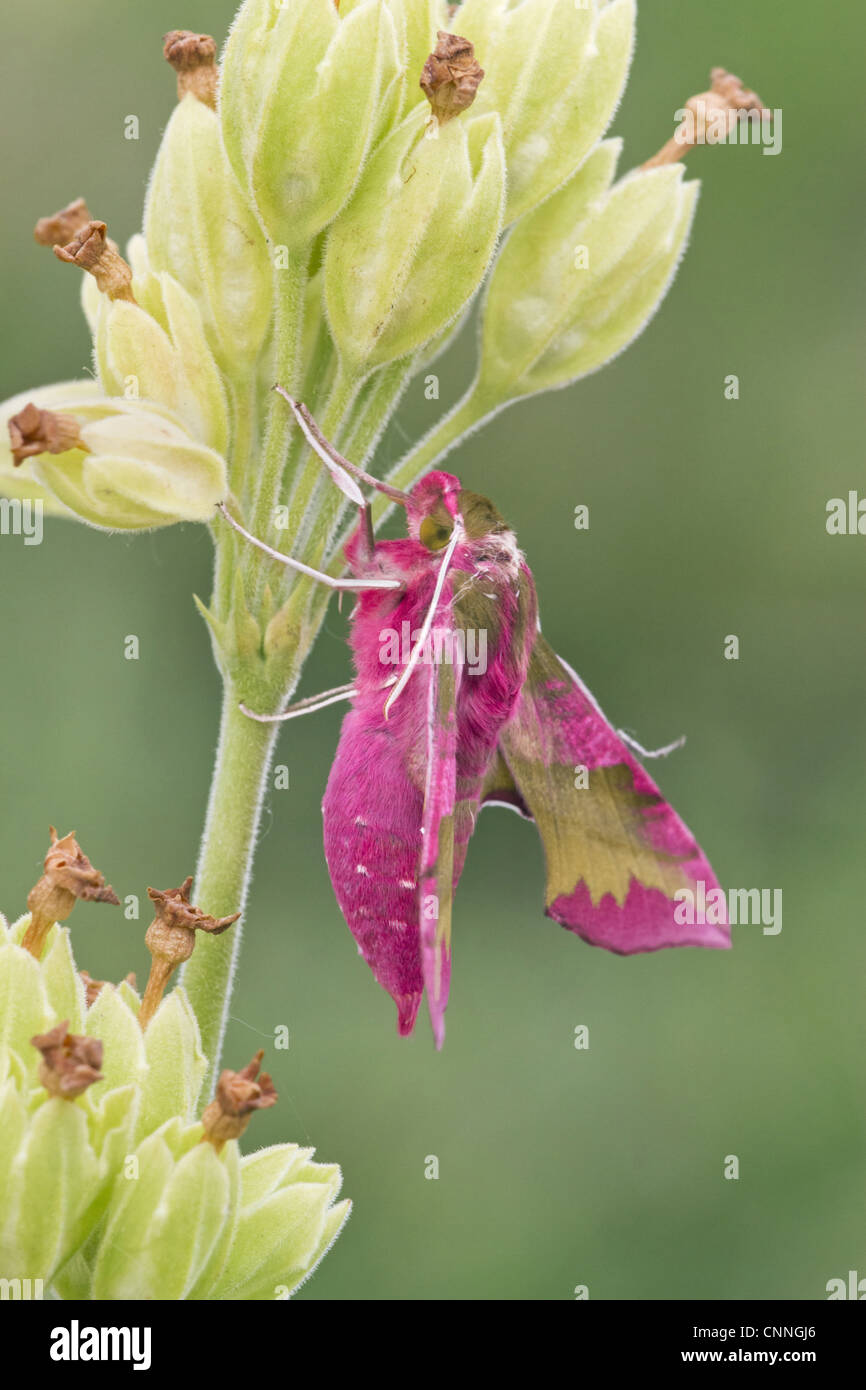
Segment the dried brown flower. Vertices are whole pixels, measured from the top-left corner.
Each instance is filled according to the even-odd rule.
[[[103,1044],[99,1040],[69,1033],[67,1019],[45,1034],[32,1036],[31,1043],[43,1054],[39,1074],[41,1082],[52,1096],[63,1099],[74,1099],[91,1085],[103,1079],[100,1070],[102,1064]]]
[[[56,213],[39,219],[34,227],[34,238],[42,246],[67,245],[82,227],[91,221],[91,215],[84,199],[78,198]]]
[[[659,152],[644,164],[644,169],[676,162],[695,146],[706,143],[707,125],[718,125],[725,119],[729,134],[740,119],[741,113],[758,112],[763,116],[771,114],[757,94],[744,86],[740,78],[720,67],[711,69],[711,90],[692,96],[684,106],[692,114],[691,134],[688,128],[683,128],[668,141]]]
[[[190,31],[175,30],[165,35],[163,52],[165,58],[177,73],[178,100],[182,100],[187,93],[191,93],[196,99],[216,110],[217,94],[216,42],[211,36]]]
[[[152,964],[139,1015],[141,1027],[146,1028],[161,1000],[166,987],[175,969],[192,955],[195,945],[195,933],[200,930],[213,935],[221,934],[239,918],[240,912],[218,920],[190,904],[189,895],[193,880],[190,875],[179,888],[164,891],[148,888],[148,894],[155,906],[156,916],[146,932],[145,940],[152,957]]]
[[[88,1008],[92,1007],[104,987],[111,982],[93,979],[86,970],[82,969],[79,973],[85,988],[86,1004]],[[129,972],[125,978],[126,982],[134,989],[136,985],[136,977],[134,972]]]
[[[436,48],[426,61],[419,84],[430,102],[433,115],[441,126],[445,124],[473,103],[484,72],[475,58],[473,45],[465,38],[439,29]]]
[[[41,409],[31,402],[8,420],[8,427],[13,463],[17,467],[27,458],[43,453],[59,454],[74,448],[85,449],[79,433],[79,423],[74,416]]]
[[[71,832],[63,838],[58,838],[55,828],[50,826],[51,846],[44,860],[44,872],[28,896],[27,903],[31,919],[22,942],[23,947],[39,959],[52,924],[67,920],[78,899],[119,905],[119,900],[100,872],[94,868]]]
[[[206,1139],[219,1151],[228,1140],[239,1138],[246,1129],[253,1111],[273,1106],[277,1099],[277,1093],[270,1075],[266,1073],[258,1074],[264,1054],[260,1049],[249,1064],[240,1071],[223,1070],[220,1076],[214,1100],[207,1106],[202,1116]]]
[[[131,287],[132,269],[121,255],[115,243],[107,238],[105,222],[90,220],[82,225],[66,245],[53,247],[55,256],[62,261],[75,264],[94,276],[100,290],[112,299],[122,299],[135,302]]]

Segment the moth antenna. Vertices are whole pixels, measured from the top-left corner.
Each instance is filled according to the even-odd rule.
[[[455,518],[454,530],[442,560],[433,594],[417,640],[402,674],[395,684],[385,704],[383,714],[387,720],[390,709],[399,697],[405,687],[420,659],[421,653],[431,629],[449,567],[457,545],[463,537],[462,522],[460,518]]]
[[[335,483],[348,499],[361,507],[365,506],[365,500],[355,481],[357,479],[405,507],[409,505],[410,499],[408,494],[374,477],[339,453],[322,432],[306,406],[289,395],[285,389],[277,384],[273,389],[284,398],[290,407],[308,443],[324,464]]]
[[[665,757],[684,746],[686,742],[685,734],[675,741],[655,750],[647,750],[634,738],[625,731],[621,729],[616,731],[619,738],[642,757],[652,760]]]

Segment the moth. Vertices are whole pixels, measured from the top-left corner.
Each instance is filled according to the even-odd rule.
[[[360,521],[344,550],[349,577],[326,576],[264,545],[222,508],[233,527],[276,559],[358,598],[350,624],[355,681],[271,716],[244,711],[261,720],[293,718],[345,698],[351,700],[323,800],[325,855],[338,904],[365,960],[397,1006],[399,1034],[411,1034],[425,993],[437,1048],[442,1046],[450,977],[452,904],[478,814],[484,806],[506,806],[536,824],[546,857],[545,914],[589,943],[626,955],[674,946],[729,947],[727,922],[689,922],[676,908],[686,898],[719,887],[702,849],[634,754],[640,747],[614,728],[579,677],[551,648],[540,631],[536,585],[512,530],[488,498],[465,489],[454,475],[431,471],[406,494],[372,477],[341,456],[321,433],[306,408],[286,395],[295,417],[336,484],[360,510]],[[369,508],[359,483],[374,487],[406,510],[406,538],[374,541]]]

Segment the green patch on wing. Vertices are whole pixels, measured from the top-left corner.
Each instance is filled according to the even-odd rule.
[[[632,877],[648,888],[657,888],[669,897],[690,883],[679,859],[654,847],[648,835],[653,807],[662,803],[659,794],[638,793],[625,746],[622,763],[593,766],[592,737],[603,736],[609,748],[613,736],[602,717],[540,634],[534,648],[527,681],[514,715],[499,737],[505,768],[496,763],[488,777],[491,798],[498,790],[503,801],[522,799],[536,823],[544,846],[547,869],[546,906],[571,893],[583,880],[596,906],[606,894],[612,894],[619,905],[624,903]]]

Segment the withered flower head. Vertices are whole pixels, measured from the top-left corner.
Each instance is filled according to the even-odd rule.
[[[218,920],[190,904],[189,895],[193,880],[190,875],[179,888],[164,891],[148,888],[148,894],[155,906],[156,916],[146,932],[145,940],[152,957],[152,964],[139,1015],[139,1022],[144,1029],[156,1010],[171,976],[177,966],[189,959],[194,951],[196,930],[217,936],[229,928],[240,916],[239,912]]]
[[[736,124],[741,112],[764,112],[766,108],[758,95],[745,87],[739,78],[719,66],[711,70],[711,89],[692,97],[686,103],[686,107],[696,118],[696,143],[704,143],[707,126],[710,122],[719,122],[727,118],[727,126],[729,133]]]
[[[91,215],[84,199],[78,198],[56,213],[39,219],[34,227],[34,239],[42,246],[66,245],[82,227],[91,221]]]
[[[77,899],[101,902],[119,905],[119,900],[100,872],[94,868],[71,832],[62,838],[58,838],[55,828],[50,826],[51,846],[44,860],[44,872],[28,896],[27,905],[32,918],[21,944],[38,958],[41,954],[47,934],[54,922],[63,922],[68,918]]]
[[[73,448],[86,449],[79,435],[79,424],[74,416],[41,409],[31,402],[7,421],[14,467],[19,466],[27,458],[44,452],[59,454]]]
[[[90,220],[82,225],[65,246],[53,246],[55,256],[64,262],[73,263],[93,275],[101,292],[106,293],[111,299],[123,299],[135,302],[131,287],[132,269],[120,254],[115,243],[107,237],[105,222]]]
[[[758,110],[763,112],[768,110],[759,96],[753,91],[744,87],[741,79],[720,67],[716,67],[711,70],[711,89],[720,99],[718,105],[737,110]]]
[[[464,38],[439,29],[436,48],[425,63],[419,83],[430,103],[433,114],[442,126],[473,103],[484,72],[475,58],[473,44]]]
[[[264,1054],[260,1049],[249,1064],[238,1072],[223,1070],[217,1085],[215,1098],[207,1107],[202,1116],[206,1139],[219,1150],[230,1139],[239,1138],[245,1130],[253,1111],[273,1106],[277,1099],[277,1093],[270,1075],[266,1073],[258,1074]]]
[[[708,127],[722,124],[729,136],[740,119],[740,113],[757,112],[768,116],[772,114],[755,92],[745,87],[740,78],[720,67],[711,69],[711,86],[709,90],[691,97],[684,105],[694,118],[690,127],[682,127],[643,167],[650,168],[675,162],[696,146],[706,142]]]
[[[188,953],[179,957],[177,964],[186,959],[193,949],[195,930],[202,930],[211,934],[220,934],[233,924],[240,916],[239,912],[224,918],[217,919],[191,904],[189,896],[194,878],[190,875],[179,888],[164,891],[148,888],[148,895],[155,906],[156,916],[146,936],[152,951],[157,948],[160,954],[171,954],[180,947]],[[179,931],[184,936],[176,936]]]
[[[86,1004],[88,1008],[92,1007],[102,990],[110,982],[93,979],[87,971],[83,969],[78,972],[85,988]],[[136,977],[134,972],[129,972],[125,978],[126,982],[134,989],[136,985]]]
[[[181,100],[189,92],[198,100],[216,110],[217,91],[216,44],[212,36],[189,31],[176,30],[165,35],[163,53],[165,58],[175,70],[177,74],[178,99]]]
[[[100,1040],[68,1033],[68,1019],[45,1034],[32,1036],[31,1043],[43,1054],[39,1074],[41,1082],[52,1096],[64,1099],[73,1099],[94,1083],[103,1079],[100,1070],[102,1064],[103,1046]]]

